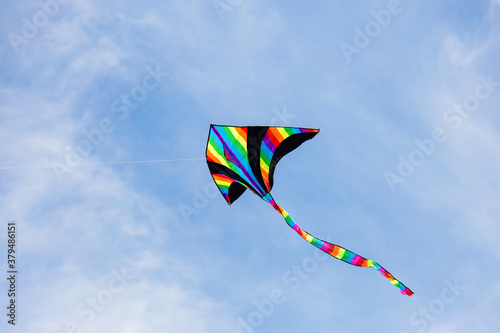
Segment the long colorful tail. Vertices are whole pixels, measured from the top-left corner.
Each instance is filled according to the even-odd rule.
[[[313,245],[332,256],[349,264],[361,267],[374,267],[394,285],[399,289],[401,293],[410,296],[414,295],[412,291],[396,279],[392,275],[376,262],[362,257],[344,248],[334,244],[331,244],[327,242],[316,238],[300,228],[286,211],[275,202],[269,193],[262,198],[271,204],[283,217],[290,227],[296,231],[299,235]]]

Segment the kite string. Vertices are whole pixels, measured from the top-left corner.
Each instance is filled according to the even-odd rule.
[[[155,163],[170,162],[190,161],[194,161],[203,160],[206,158],[186,158],[184,159],[176,159],[154,160],[128,161],[106,162],[84,163],[79,164],[76,166],[86,166],[107,165],[130,164]],[[11,170],[21,169],[44,168],[51,168],[51,165],[26,165],[24,166],[14,166],[0,167],[0,170]]]

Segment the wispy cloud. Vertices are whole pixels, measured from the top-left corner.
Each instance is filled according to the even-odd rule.
[[[76,1],[61,4],[31,38],[23,37],[23,24],[43,9],[40,3],[5,3],[0,26],[0,55],[0,167],[27,167],[0,170],[0,209],[4,221],[16,220],[19,227],[19,327],[22,331],[57,332],[79,328],[83,332],[135,331],[237,332],[239,316],[245,319],[277,288],[286,293],[286,299],[257,329],[265,333],[278,330],[357,331],[373,330],[373,322],[379,322],[377,332],[409,329],[408,316],[441,295],[442,281],[456,276],[467,285],[467,291],[429,326],[428,331],[498,332],[494,310],[498,304],[496,225],[498,190],[498,96],[496,92],[478,106],[395,193],[389,190],[382,174],[437,127],[447,126],[442,114],[474,93],[481,77],[498,81],[498,0],[472,6],[468,1],[433,3],[401,1],[404,11],[347,65],[338,44],[353,37],[353,27],[374,20],[372,13],[387,9],[388,1],[371,1],[366,5],[332,3],[314,7],[297,2],[281,4],[258,1],[243,2],[220,21],[211,1],[143,1],[144,3]],[[203,192],[211,180],[203,160],[148,164],[106,165],[115,161],[188,159],[203,158],[209,124],[262,125],[271,124],[322,128],[319,136],[282,160],[276,171],[275,198],[313,235],[331,235],[331,240],[377,260],[414,289],[415,297],[405,300],[375,273],[356,270],[333,259],[321,261],[293,293],[282,277],[311,254],[312,248],[298,238],[271,209],[249,192],[229,208],[222,198],[212,195],[186,224],[178,206],[192,205],[197,190]],[[54,161],[61,161],[87,137],[82,133],[99,127],[102,120],[110,118],[114,128],[87,157],[60,181],[49,166]],[[157,69],[170,75],[143,99],[141,90],[145,77]],[[140,102],[121,120],[122,112],[113,112],[113,102],[134,94]],[[7,35],[11,32],[29,40],[14,51]],[[130,277],[120,283],[117,274]]]

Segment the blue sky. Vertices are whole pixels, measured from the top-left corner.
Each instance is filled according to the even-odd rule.
[[[7,280],[0,282],[1,332],[274,332],[278,331],[353,332],[499,332],[496,309],[500,308],[499,227],[500,97],[500,1],[494,0],[397,1],[329,2],[239,0],[117,1],[2,2],[0,52],[0,251],[5,259],[7,222],[17,220],[17,326],[7,324]],[[321,133],[282,159],[276,169],[273,196],[305,230],[380,263],[416,293],[410,298],[403,296],[374,269],[360,269],[321,255],[294,233],[270,206],[248,191],[230,208],[215,188],[203,158],[210,123],[240,125],[274,125],[319,128]],[[6,275],[6,260],[1,261],[2,276]],[[119,162],[170,160],[152,163]]]

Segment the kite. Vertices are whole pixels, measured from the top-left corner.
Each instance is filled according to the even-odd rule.
[[[275,202],[270,192],[273,186],[273,176],[275,168],[280,159],[306,141],[313,138],[319,131],[319,129],[280,127],[250,126],[246,127],[212,125],[209,132],[206,153],[206,158],[209,170],[216,184],[229,206],[242,195],[247,188],[267,202],[284,218],[288,225],[303,238],[313,245],[332,256],[349,264],[360,267],[372,267],[376,269],[404,294],[409,296],[414,295],[412,291],[399,281],[379,264],[363,257],[340,246],[318,239],[300,228],[285,210]]]

